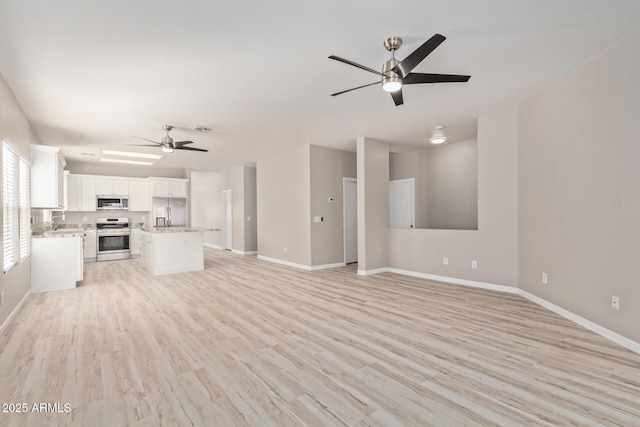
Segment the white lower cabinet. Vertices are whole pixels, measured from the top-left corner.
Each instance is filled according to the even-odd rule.
[[[84,249],[83,253],[85,261],[95,261],[97,254],[97,234],[96,230],[85,230],[84,245]]]
[[[147,260],[147,262],[152,263],[153,261],[153,237],[151,233],[142,231],[141,234],[140,257],[143,259]]]
[[[31,292],[42,292],[74,288],[76,287],[76,282],[83,280],[83,239],[79,237],[44,237],[32,239],[31,268]]]
[[[131,255],[133,257],[142,256],[142,247],[143,245],[142,230],[133,228],[135,229],[131,229],[130,242]]]

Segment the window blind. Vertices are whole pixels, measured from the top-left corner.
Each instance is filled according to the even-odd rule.
[[[18,183],[18,162],[19,158],[16,152],[5,142],[3,142],[3,215],[3,246],[4,250],[3,263],[3,268],[5,273],[18,263],[19,240],[19,206]]]
[[[21,263],[25,259],[30,256],[31,242],[30,207],[30,166],[24,159],[20,158],[19,161],[19,243],[20,259]]]

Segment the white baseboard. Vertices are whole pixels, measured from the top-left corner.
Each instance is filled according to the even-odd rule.
[[[208,248],[217,249],[221,250],[224,249],[220,246],[215,245],[207,243],[203,243],[204,246]]]
[[[312,266],[295,263],[275,258],[268,257],[261,255],[257,255],[257,258],[260,260],[266,261],[278,264],[296,268],[305,270],[309,271],[313,271],[322,269],[343,267],[347,264],[343,263],[339,263],[320,265],[316,265]]]
[[[389,268],[378,268],[380,269],[366,270],[362,270],[358,269],[357,272],[358,275],[365,276],[388,272],[391,270]]]
[[[296,268],[306,270],[310,270],[310,267],[306,265],[291,262],[275,258],[268,257],[261,255],[257,255],[257,259],[278,264]]]
[[[347,265],[343,262],[339,263],[337,263],[320,265],[316,265],[310,266],[310,270],[312,271],[324,269],[337,268],[346,266]]]
[[[421,278],[438,281],[455,284],[477,288],[485,289],[514,294],[518,293],[518,288],[507,286],[483,282],[467,280],[429,274],[410,271],[392,268],[388,268],[387,271],[398,274]]]
[[[518,294],[531,301],[559,315],[616,343],[636,353],[640,354],[640,344],[584,318],[580,316],[521,289],[518,289]]]
[[[30,291],[29,289],[17,305],[12,311],[4,322],[0,326],[0,335],[2,335],[11,322],[20,310],[24,304],[31,293],[31,289]]]
[[[242,251],[234,249],[233,248],[232,253],[234,253],[242,255],[253,255],[257,254],[257,251]]]
[[[381,269],[365,272],[368,274],[373,274],[385,271],[403,275],[439,281],[454,284],[498,291],[513,294],[517,294],[555,313],[608,339],[636,353],[640,354],[640,344],[571,312],[523,290],[515,287],[487,283],[434,275],[404,270],[392,268]],[[362,274],[359,269],[358,274]]]

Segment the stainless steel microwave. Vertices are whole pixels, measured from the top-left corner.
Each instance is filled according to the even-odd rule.
[[[128,198],[127,196],[113,196],[99,195],[97,198],[96,210],[128,210],[129,207]]]

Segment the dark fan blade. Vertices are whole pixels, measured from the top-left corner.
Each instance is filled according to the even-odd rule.
[[[192,144],[194,142],[192,141],[174,141],[173,144],[174,148],[179,147],[181,147],[188,144]]]
[[[410,84],[433,83],[456,82],[467,82],[471,76],[463,75],[437,74],[421,73],[411,73],[403,79],[403,84]]]
[[[403,103],[403,98],[402,89],[401,89],[394,92],[390,92],[391,95],[396,106],[402,105]]]
[[[180,147],[174,147],[175,149],[184,150],[198,151],[203,152],[208,152],[208,150],[204,149],[195,148],[179,146]]]
[[[126,146],[135,146],[152,147],[156,147],[161,144],[156,145],[142,144],[126,144]]]
[[[373,83],[372,83],[357,87],[346,90],[339,92],[331,94],[331,96],[335,96],[358,89],[370,86],[377,84],[380,84],[380,82],[375,82]]]
[[[162,144],[152,140],[136,136],[133,137],[140,139],[150,142],[151,142],[157,145],[162,145]]]
[[[403,78],[407,76],[421,61],[441,44],[446,38],[440,34],[436,34],[428,40],[394,67],[392,70]]]
[[[332,55],[328,57],[331,59],[336,60],[356,67],[370,72],[378,75],[383,76],[381,72],[374,70],[370,68],[343,58]]]

